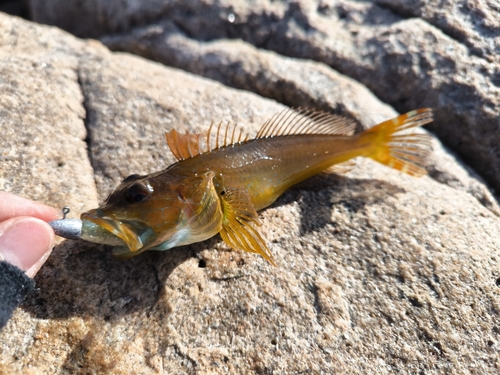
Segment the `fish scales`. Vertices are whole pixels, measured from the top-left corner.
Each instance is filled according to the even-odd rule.
[[[211,170],[215,172],[214,180],[217,190],[221,191],[228,187],[248,189],[253,205],[257,211],[269,206],[285,191],[292,186],[326,169],[332,165],[344,162],[360,154],[355,145],[356,139],[348,136],[330,135],[306,135],[292,135],[251,140],[244,143],[226,147],[185,160],[172,166],[170,172],[177,173],[176,169],[182,169],[194,173]]]

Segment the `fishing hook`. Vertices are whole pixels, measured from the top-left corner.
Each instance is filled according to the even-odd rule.
[[[69,214],[70,210],[71,209],[67,206],[63,207],[62,211],[63,215],[63,219],[62,220],[66,219],[67,214]]]

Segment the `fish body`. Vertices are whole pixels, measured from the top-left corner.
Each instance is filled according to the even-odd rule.
[[[420,126],[433,120],[429,108],[410,112],[354,135],[355,124],[349,120],[326,113],[306,110],[287,110],[275,116],[265,123],[254,139],[235,139],[235,129],[226,128],[220,143],[221,125],[217,128],[216,145],[212,149],[213,139],[209,130],[207,137],[192,133],[181,134],[174,130],[166,134],[169,147],[179,161],[162,171],[143,176],[133,175],[125,179],[102,206],[81,215],[83,226],[81,238],[97,242],[123,245],[115,249],[115,256],[130,257],[147,250],[162,250],[205,240],[219,233],[225,242],[235,249],[258,253],[274,265],[273,257],[256,227],[260,225],[257,212],[271,204],[290,187],[325,170],[341,171],[346,162],[358,156],[369,157],[388,166],[414,176],[420,176],[426,173],[423,166],[426,155],[430,152],[430,138],[424,134],[405,134],[405,130]]]

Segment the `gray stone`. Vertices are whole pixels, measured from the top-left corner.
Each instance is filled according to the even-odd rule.
[[[112,50],[122,50],[221,82],[228,86],[250,91],[292,107],[307,107],[336,113],[360,122],[363,128],[371,126],[377,121],[396,116],[396,112],[390,106],[384,105],[364,86],[321,63],[285,57],[272,52],[258,49],[240,40],[218,40],[210,42],[202,42],[189,38],[170,21],[162,24],[135,30],[130,34],[105,37],[101,40]]]
[[[500,25],[499,21],[500,3],[493,1],[462,1],[458,2],[453,0],[438,1],[426,0],[374,0],[376,4],[387,7],[392,11],[405,17],[416,17],[421,18],[440,29],[446,34],[466,46],[471,54],[485,59],[491,62],[500,62]]]
[[[85,111],[82,106],[83,96],[78,80],[78,61],[75,52],[83,43],[68,35],[52,28],[45,28],[43,33],[34,38],[28,36],[37,34],[39,26],[2,15],[1,20],[0,47],[0,189],[9,191],[60,207],[68,205],[80,212],[91,207],[97,203],[97,196],[86,148],[86,130],[84,124]]]
[[[261,213],[262,232],[278,262],[276,269],[256,255],[232,251],[217,238],[162,253],[148,252],[124,262],[113,260],[108,247],[74,241],[62,241],[36,277],[37,288],[0,334],[0,373],[108,373],[245,374],[344,373],[498,373],[500,336],[498,331],[500,237],[498,215],[469,192],[469,186],[478,186],[489,194],[487,188],[438,145],[431,168],[436,176],[414,179],[364,159],[348,175],[324,179],[324,187],[293,189]],[[9,167],[0,169],[2,188],[57,206],[70,203],[75,215],[102,200],[124,176],[160,170],[173,161],[164,143],[163,132],[175,127],[196,131],[206,129],[212,120],[234,121],[252,131],[283,106],[271,100],[127,54],[112,53],[97,42],[77,40],[61,31],[0,14],[1,98],[2,111],[0,140]],[[260,61],[276,62],[280,57],[259,53],[243,44],[240,50]],[[386,113],[389,108],[366,93],[358,99],[369,101],[375,113]],[[317,66],[320,72],[326,67],[287,60],[290,68]],[[343,108],[362,108],[356,95]],[[338,86],[346,84],[346,77],[338,77]],[[328,73],[332,83],[338,76]]]

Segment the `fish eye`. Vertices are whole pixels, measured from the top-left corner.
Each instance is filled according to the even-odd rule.
[[[126,200],[130,203],[137,203],[142,201],[149,197],[153,191],[152,187],[148,184],[141,182],[136,182],[130,186],[127,190],[126,195]]]
[[[139,176],[141,175],[135,174],[131,174],[133,175],[130,175],[123,180],[123,182],[127,182],[135,180],[141,177]]]

